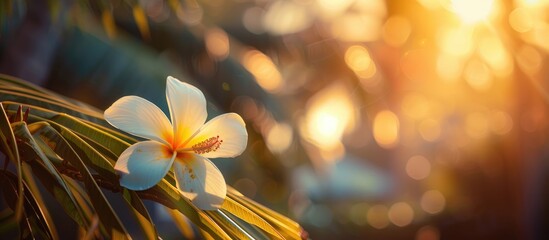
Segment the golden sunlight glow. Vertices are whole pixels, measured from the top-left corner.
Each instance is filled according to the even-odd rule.
[[[374,62],[372,62],[372,63],[368,65],[368,67],[365,71],[355,72],[360,79],[365,81],[360,81],[362,82],[366,85],[370,85],[375,84],[375,80],[367,80],[373,77],[376,74],[377,70],[376,66]]]
[[[406,42],[411,32],[411,27],[412,27],[410,22],[407,18],[399,16],[391,16],[385,23],[383,27],[382,37],[385,42],[392,46],[396,47],[400,46]]]
[[[388,216],[388,210],[386,206],[382,205],[375,205],[370,208],[367,213],[367,220],[369,224],[373,227],[377,229],[381,229],[387,227],[389,223]]]
[[[425,96],[418,93],[409,93],[403,98],[401,108],[403,113],[409,117],[413,119],[421,119],[425,117],[429,112],[431,108],[429,101]]]
[[[383,22],[387,13],[386,5],[385,1],[379,0],[315,0],[311,10],[320,18],[324,20],[328,29],[332,36],[343,42],[364,42],[375,41],[379,39]],[[305,2],[312,0],[301,0]]]
[[[531,37],[533,39],[529,40],[531,41],[536,45],[544,49],[544,50],[549,52],[549,41],[546,40],[549,39],[549,23],[542,21],[538,21],[534,28],[533,33]]]
[[[364,79],[372,77],[376,73],[376,69],[375,64],[371,58],[368,51],[365,47],[358,45],[350,46],[345,53],[345,61],[349,67],[356,73],[358,77]]]
[[[453,28],[441,30],[437,35],[437,43],[441,50],[445,53],[458,57],[463,57],[468,56],[472,52],[473,46],[473,29],[469,27],[464,26],[457,28]]]
[[[503,111],[493,111],[491,115],[490,123],[491,131],[499,135],[503,135],[508,133],[509,132],[510,132],[513,127],[513,121],[510,115],[507,113]]]
[[[205,35],[205,42],[206,48],[209,54],[213,57],[219,60],[223,60],[228,56],[229,52],[229,39],[227,33],[221,29],[217,28],[213,28],[215,29],[208,30]]]
[[[354,129],[356,115],[352,101],[348,96],[346,89],[340,85],[333,85],[321,91],[310,99],[308,104],[308,108],[305,119],[305,129],[303,129],[303,133],[306,138],[319,147],[328,149],[337,148],[344,133]]]
[[[529,10],[529,9],[522,7],[520,7],[515,9],[510,13],[509,18],[509,23],[514,30],[520,33],[528,32],[529,31],[533,29],[535,22],[534,16],[532,14]]]
[[[537,6],[545,4],[549,4],[546,0],[518,0],[514,2],[516,2],[520,5],[531,6]]]
[[[513,69],[513,65],[512,60],[510,55],[505,48],[501,40],[498,36],[492,34],[480,39],[478,46],[478,51],[482,59],[490,66],[493,71],[494,75],[501,77],[508,77],[512,73]]]
[[[313,20],[309,13],[308,9],[302,4],[296,3],[293,1],[277,1],[272,3],[267,11],[263,16],[263,21],[262,21],[264,29],[273,34],[277,35],[281,35],[295,33],[301,31],[306,28],[310,26]],[[251,21],[258,21],[258,19],[254,19]]]
[[[533,75],[540,71],[542,64],[543,58],[541,54],[537,49],[533,47],[528,45],[524,45],[519,48],[516,55],[517,64],[521,70],[528,74]]]
[[[345,53],[345,61],[350,68],[355,71],[365,71],[372,62],[372,61],[369,54],[367,49],[362,46],[356,45],[349,47]]]
[[[378,40],[381,30],[382,22],[380,18],[376,16],[364,14],[356,13],[348,13],[343,15],[342,15],[333,20],[331,27],[332,35],[342,41],[347,42],[368,42]]]
[[[422,209],[426,212],[431,214],[435,214],[439,213],[444,210],[446,204],[446,200],[444,196],[440,191],[436,190],[429,190],[424,193],[421,198],[420,203]]]
[[[427,141],[432,142],[436,141],[439,137],[441,133],[441,129],[440,124],[437,120],[429,118],[422,121],[419,125],[418,130],[423,139]]]
[[[478,139],[486,137],[488,133],[489,127],[489,123],[487,118],[485,114],[477,112],[476,113],[472,113],[467,116],[465,124],[466,124],[465,128],[466,132],[470,137]]]
[[[314,139],[318,145],[322,146],[331,147],[335,145],[339,142],[339,138],[341,137],[342,133],[341,123],[337,117],[325,111],[319,109],[314,113],[310,123],[308,124],[309,128],[313,128],[309,132],[316,132],[312,134]]]
[[[442,7],[441,2],[440,0],[417,0],[422,6],[426,8],[431,10],[435,10],[441,7]]]
[[[244,55],[243,60],[243,64],[248,71],[253,74],[257,82],[261,87],[270,92],[277,92],[283,87],[284,83],[281,75],[275,65],[268,56],[257,50],[250,50]]]
[[[396,115],[390,111],[386,110],[380,112],[375,116],[373,124],[373,132],[374,138],[378,144],[382,147],[387,148],[392,148],[398,143],[399,139],[399,121]]]
[[[411,157],[407,162],[406,167],[406,171],[407,173],[412,179],[419,180],[427,178],[430,174],[431,170],[431,163],[424,157],[420,155],[418,155]]]
[[[466,81],[473,89],[481,91],[488,90],[492,86],[493,80],[492,72],[485,63],[479,60],[475,59],[469,62],[466,66],[464,72],[464,76]]]
[[[317,6],[322,17],[327,18],[333,17],[333,16],[341,14],[344,11],[355,1],[353,0],[340,0],[336,1],[330,0],[316,0]]]
[[[391,222],[397,226],[402,227],[409,225],[412,221],[414,217],[414,212],[410,205],[407,203],[403,202],[399,202],[392,205],[389,210],[388,215]]]
[[[272,151],[276,153],[281,153],[285,151],[290,145],[293,139],[293,132],[291,126],[285,123],[275,123],[268,131],[266,138],[266,143],[268,148]]]
[[[337,142],[337,144],[328,148],[324,148],[320,149],[319,154],[320,158],[326,163],[334,162],[335,161],[339,160],[343,157],[345,156],[346,151],[345,146],[341,142]]]
[[[480,21],[485,20],[489,17],[493,10],[493,0],[451,0],[451,9],[463,22],[468,23],[475,23]]]
[[[463,68],[463,61],[458,57],[453,56],[448,54],[440,54],[437,59],[436,66],[436,70],[439,77],[443,80],[447,82],[456,82],[461,75]]]

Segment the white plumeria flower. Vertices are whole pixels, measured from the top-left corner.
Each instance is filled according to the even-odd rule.
[[[246,148],[248,136],[243,119],[237,113],[229,113],[218,116],[205,123],[207,117],[206,100],[202,92],[193,86],[178,80],[170,76],[167,80],[166,95],[170,113],[171,122],[157,106],[145,99],[135,96],[129,96],[123,97],[111,105],[104,113],[105,119],[115,127],[128,133],[150,140],[136,143],[125,150],[119,157],[114,167],[120,175],[120,184],[128,189],[137,190],[143,190],[153,187],[167,174],[172,165],[177,185],[182,195],[189,199],[198,207],[205,210],[211,210],[218,209],[224,201],[226,194],[226,185],[222,174],[218,169],[208,158],[233,157],[240,155]]]

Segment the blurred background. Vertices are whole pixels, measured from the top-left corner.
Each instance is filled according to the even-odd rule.
[[[8,0],[0,2],[0,72],[18,77],[104,109],[121,96],[133,94],[147,98],[167,110],[164,93],[166,76],[171,75],[195,85],[206,93],[209,103],[209,119],[223,112],[237,112],[245,119],[250,137],[246,152],[236,159],[214,160],[223,172],[227,182],[247,196],[299,222],[313,239],[547,239],[549,235],[549,143],[548,139],[549,67],[549,0],[155,0],[62,0],[24,1]],[[177,232],[163,211],[151,203],[149,208],[164,239],[175,238]]]

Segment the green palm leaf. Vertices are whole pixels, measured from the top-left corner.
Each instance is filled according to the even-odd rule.
[[[13,162],[16,168],[17,182],[17,194],[23,194],[23,186],[21,165],[21,161],[20,156],[16,142],[14,134],[9,122],[8,117],[4,108],[0,102],[0,108],[1,112],[0,119],[0,130],[2,134],[0,134],[2,143],[2,150],[9,160]],[[18,197],[17,203],[15,209],[15,217],[18,221],[21,217],[22,211],[23,199]]]
[[[143,191],[132,191],[120,187],[113,165],[120,154],[138,140],[110,127],[102,117],[102,112],[78,102],[60,96],[11,77],[0,76],[1,105],[0,128],[2,135],[0,142],[2,152],[6,155],[5,163],[14,165],[14,174],[7,170],[2,172],[2,178],[11,183],[1,188],[6,198],[11,197],[14,212],[6,211],[6,216],[13,216],[2,218],[8,229],[17,229],[21,236],[57,238],[56,228],[47,205],[41,199],[38,189],[40,185],[61,205],[64,211],[81,229],[88,237],[129,238],[130,234],[126,229],[118,211],[112,207],[110,199],[105,196],[104,191],[110,191],[125,202],[135,220],[140,226],[143,236],[150,239],[159,237],[155,225],[142,200],[151,200],[179,212],[190,220],[207,239],[227,239],[232,238],[247,239],[300,239],[301,229],[297,223],[267,208],[256,203],[230,188],[226,200],[221,209],[214,211],[204,211],[197,208],[178,192],[171,172],[156,187]],[[188,223],[182,220],[180,215],[172,214],[174,221],[182,229],[189,229]],[[18,221],[24,216],[33,216],[33,222]],[[25,198],[17,197],[24,192]],[[28,116],[23,113],[28,109]],[[16,217],[18,210],[21,217]]]

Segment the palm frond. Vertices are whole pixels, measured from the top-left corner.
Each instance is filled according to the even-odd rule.
[[[1,185],[7,208],[3,211],[8,217],[2,217],[3,226],[0,230],[34,238],[59,238],[54,221],[50,213],[51,209],[42,199],[41,192],[45,192],[51,195],[87,237],[126,238],[131,237],[119,212],[112,205],[110,199],[106,197],[105,191],[110,191],[123,200],[147,239],[159,238],[159,234],[142,200],[151,200],[172,209],[170,214],[186,237],[193,236],[185,217],[196,226],[204,238],[223,239],[235,238],[244,239],[301,239],[301,228],[297,223],[245,197],[230,187],[226,201],[218,211],[204,211],[199,209],[178,193],[172,174],[168,174],[156,187],[143,191],[132,191],[121,187],[113,167],[116,160],[123,151],[137,140],[110,127],[102,117],[102,113],[94,108],[8,76],[0,76],[0,110],[1,150],[6,157],[4,170],[0,171],[1,178],[8,184]],[[45,191],[41,191],[38,187],[43,187]]]

